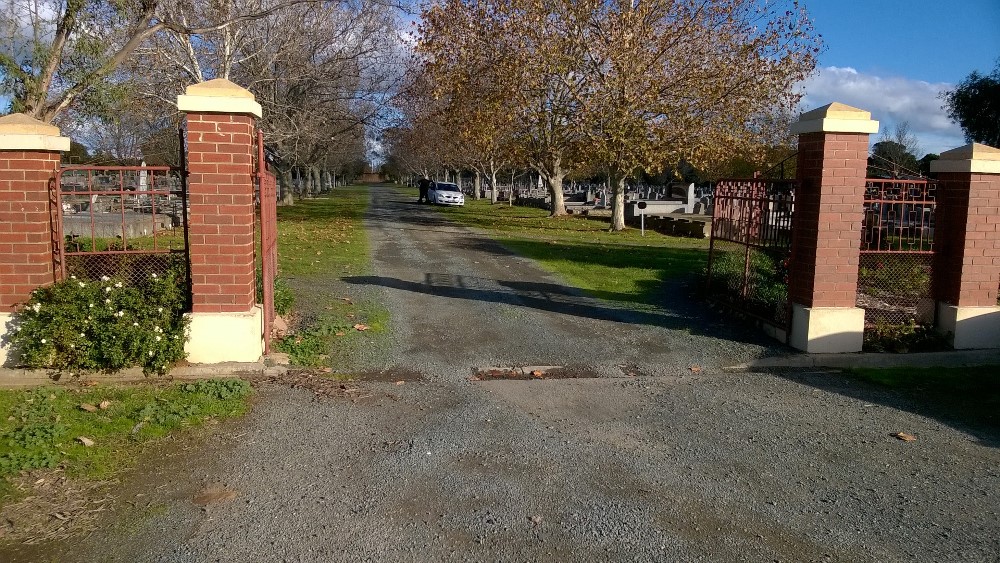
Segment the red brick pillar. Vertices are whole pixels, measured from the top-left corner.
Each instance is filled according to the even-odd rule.
[[[1000,310],[997,301],[1000,284],[1000,149],[976,143],[941,153],[940,159],[932,163],[931,168],[938,180],[935,241],[934,290],[938,302],[937,329],[949,336],[955,349],[986,348],[1000,348]]]
[[[70,139],[61,136],[58,128],[21,114],[12,114],[0,118],[0,366],[8,361],[5,343],[6,327],[17,305],[26,301],[37,287],[53,283],[54,277],[49,197],[49,184],[58,169],[62,151],[69,151]]]
[[[878,131],[878,122],[870,119],[870,113],[844,104],[834,103],[806,113],[790,129],[799,135],[797,174],[801,185],[796,192],[792,242],[792,258],[789,265],[789,297],[793,309],[788,343],[797,348],[809,352],[839,353],[861,351],[863,340],[864,310],[856,307],[856,297],[869,134]]]
[[[261,355],[262,322],[259,307],[255,307],[254,224],[254,118],[261,115],[260,107],[250,92],[223,78],[187,87],[185,95],[178,97],[178,108],[187,114],[189,233],[192,291],[191,334],[187,349],[191,362],[256,361]]]

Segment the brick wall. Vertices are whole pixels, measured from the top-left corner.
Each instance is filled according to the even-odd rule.
[[[0,312],[12,312],[16,305],[27,300],[31,292],[38,287],[50,284],[54,282],[48,187],[59,165],[60,153],[43,151],[0,151]]]
[[[809,307],[855,307],[856,298],[861,230],[869,135],[852,133],[808,133],[800,135],[797,174],[801,184],[796,194],[795,219],[789,277],[789,294],[791,301]]]
[[[998,287],[1000,283],[1000,174],[938,173],[938,186],[935,232],[934,290],[937,300],[956,306],[996,306]]]
[[[244,115],[188,113],[189,225],[193,312],[247,312],[255,304],[253,168],[253,117]]]

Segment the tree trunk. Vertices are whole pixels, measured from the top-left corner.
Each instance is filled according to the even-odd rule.
[[[322,192],[322,180],[319,169],[315,167],[309,167],[312,174],[315,193],[318,197]]]
[[[613,182],[608,181],[613,185],[612,204],[612,219],[610,231],[615,232],[623,231],[625,227],[624,208],[625,178],[622,177]]]
[[[552,200],[550,212],[550,217],[562,216],[566,215],[566,213],[563,190],[563,180],[566,173],[559,173],[548,178],[547,182]]]
[[[497,204],[497,186],[496,175],[497,171],[494,163],[491,159],[490,164],[490,176],[491,204]]]
[[[281,205],[294,205],[293,189],[292,182],[292,176],[291,169],[280,169],[278,179],[282,190]]]
[[[479,200],[481,196],[481,175],[478,169],[475,172],[473,186],[473,196],[475,200]]]

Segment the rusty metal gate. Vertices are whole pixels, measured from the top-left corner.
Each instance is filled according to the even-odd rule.
[[[71,276],[87,280],[115,278],[136,286],[154,275],[173,275],[181,283],[188,284],[187,188],[184,162],[179,166],[62,166],[50,185],[53,255],[56,276],[61,280]]]
[[[265,354],[269,354],[275,316],[274,285],[277,272],[277,184],[275,175],[267,169],[264,147],[263,133],[258,130],[257,141],[257,174],[260,230],[262,307],[264,320],[263,333]]]
[[[720,301],[738,311],[765,321],[779,328],[787,329],[789,321],[787,266],[791,245],[796,180],[744,179],[719,180],[714,191],[710,247],[707,276],[707,290],[711,298]]]
[[[934,260],[934,234],[937,184],[931,180],[866,179],[858,280],[857,307],[865,309],[865,331],[878,328],[913,324],[928,325],[934,322],[935,306],[932,294],[932,268]]]

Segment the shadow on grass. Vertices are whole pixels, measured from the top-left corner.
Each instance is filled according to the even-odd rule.
[[[930,418],[973,436],[979,444],[993,448],[1000,448],[1000,365],[956,368],[889,368],[885,369],[859,368],[848,370],[844,374],[785,372],[776,375],[811,387]],[[907,430],[887,427],[886,434]]]

